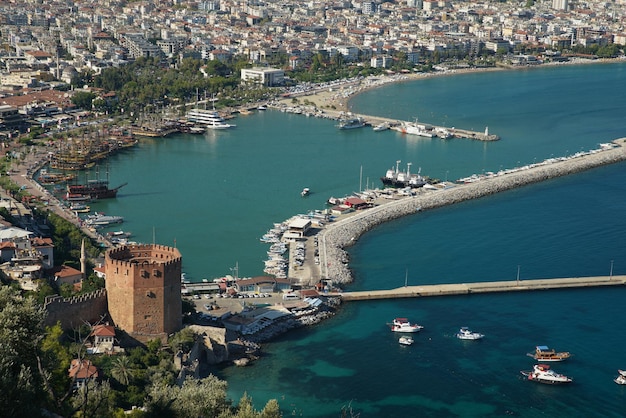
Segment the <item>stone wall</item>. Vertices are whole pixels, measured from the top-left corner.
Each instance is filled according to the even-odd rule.
[[[107,314],[107,294],[105,289],[100,289],[91,293],[73,297],[67,299],[60,296],[48,296],[45,301],[44,307],[47,312],[47,316],[45,321],[45,325],[50,326],[60,322],[63,329],[73,329],[87,323],[94,324],[103,319]]]

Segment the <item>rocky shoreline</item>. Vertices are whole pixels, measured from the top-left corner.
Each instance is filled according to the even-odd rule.
[[[614,148],[599,150],[577,157],[573,157],[535,164],[531,167],[500,175],[481,178],[470,183],[435,191],[425,191],[421,189],[418,195],[383,204],[330,224],[320,232],[320,242],[323,247],[321,254],[324,259],[322,275],[332,280],[334,284],[344,284],[352,282],[353,278],[349,265],[349,255],[344,249],[354,244],[362,234],[383,223],[424,210],[432,209],[486,196],[555,178],[577,173],[598,167],[626,160],[626,138],[613,141]]]

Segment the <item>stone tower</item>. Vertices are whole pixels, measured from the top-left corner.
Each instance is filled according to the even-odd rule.
[[[154,244],[140,244],[142,245],[123,246],[107,251],[105,261],[106,285],[109,313],[115,325],[143,343],[153,339],[166,340],[168,335],[182,329],[182,310],[181,287],[182,258],[178,249]]]

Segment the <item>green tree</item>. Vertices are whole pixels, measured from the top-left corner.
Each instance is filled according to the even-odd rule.
[[[129,357],[124,355],[120,355],[115,358],[112,363],[111,374],[118,382],[127,387],[133,379],[134,372],[132,367],[132,363]]]
[[[91,110],[93,101],[96,97],[95,93],[87,92],[77,92],[72,96],[71,100],[73,104],[82,109]]]
[[[31,297],[24,298],[14,289],[5,286],[0,288],[0,416],[10,417],[15,416],[37,416],[45,398],[38,369],[37,353],[38,344],[42,337],[45,313]]]

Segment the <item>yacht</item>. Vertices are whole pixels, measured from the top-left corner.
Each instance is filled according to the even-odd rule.
[[[200,109],[195,109],[188,111],[186,116],[188,121],[201,125],[207,129],[226,129],[231,128],[237,126],[235,125],[226,123],[225,119],[220,116],[218,112],[214,110]]]
[[[461,327],[459,331],[457,332],[456,336],[458,339],[467,340],[478,340],[483,338],[484,334],[473,332],[467,327]]]
[[[550,366],[543,364],[538,364],[534,366],[532,371],[521,371],[521,374],[527,378],[528,380],[546,384],[563,384],[572,382],[572,379],[562,374],[557,373],[549,368]]]
[[[395,318],[391,325],[391,329],[393,332],[397,332],[414,333],[418,332],[424,328],[423,326],[411,323],[407,318]]]

